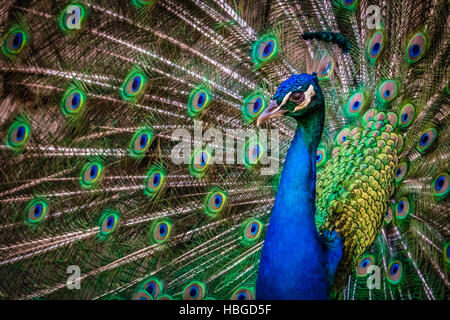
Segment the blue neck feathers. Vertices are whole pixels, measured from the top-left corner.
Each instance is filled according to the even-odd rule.
[[[316,229],[315,218],[316,153],[323,126],[323,114],[311,116],[298,124],[295,135],[287,155],[264,243],[260,263],[256,288],[256,299],[328,299],[329,285],[329,272],[327,264],[327,251]]]

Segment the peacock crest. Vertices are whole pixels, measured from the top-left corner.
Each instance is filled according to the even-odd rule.
[[[259,127],[258,119],[272,110],[271,100],[309,116],[306,105],[323,99],[323,134],[319,134],[313,162],[316,184],[307,193],[316,196],[314,230],[322,237],[333,231],[343,239],[343,252],[333,281],[333,297],[341,299],[449,299],[449,105],[448,26],[449,3],[445,1],[378,1],[310,0],[306,1],[132,0],[23,1],[7,0],[0,11],[0,297],[7,299],[254,299],[261,254],[268,228],[277,224],[270,217],[278,193],[289,180],[282,175],[297,123],[289,116],[270,119]],[[174,152],[186,136],[175,135],[176,129],[190,132],[185,141],[191,149],[175,162]],[[191,138],[199,121],[205,134],[203,144]],[[71,270],[79,270],[79,286],[68,282]],[[276,169],[263,174],[262,168],[276,162]],[[238,135],[240,129],[253,130],[254,135]],[[262,131],[270,133],[267,139],[260,139]],[[379,275],[375,282],[368,276]]]

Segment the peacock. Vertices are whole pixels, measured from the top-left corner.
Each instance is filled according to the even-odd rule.
[[[5,299],[80,299],[195,300],[218,299],[343,299],[398,300],[415,299],[444,300],[449,299],[449,164],[450,142],[449,117],[449,1],[305,0],[163,0],[4,0],[0,12],[0,140],[0,298]]]

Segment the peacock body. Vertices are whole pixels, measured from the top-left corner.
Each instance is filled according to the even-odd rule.
[[[166,1],[124,0],[42,1],[8,0],[0,10],[1,56],[0,159],[0,297],[7,299],[248,299],[256,298],[294,299],[449,299],[449,137],[448,2],[315,0],[305,1]],[[274,129],[279,139],[264,140],[239,135],[240,130],[256,129],[258,121],[272,111],[274,106],[287,108],[284,115],[263,123],[262,128]],[[281,169],[275,174],[261,174],[264,155],[279,149]],[[204,144],[194,138],[198,122],[202,125]],[[243,144],[243,153],[234,156],[230,149]],[[188,152],[173,157],[181,142]],[[225,133],[237,141],[225,146]]]

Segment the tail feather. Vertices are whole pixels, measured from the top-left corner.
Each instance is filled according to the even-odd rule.
[[[387,124],[395,118],[396,152],[392,159],[392,189],[382,206],[388,214],[373,222],[377,231],[358,256],[347,253],[348,260],[336,288],[343,299],[442,299],[448,296],[448,180],[449,134],[448,41],[446,37],[449,3],[443,2],[394,1],[380,5],[382,22],[377,30],[366,27],[372,1],[300,1],[265,1],[263,5],[252,2],[206,1],[59,1],[54,2],[9,0],[0,9],[1,52],[0,57],[0,134],[2,141],[0,148],[0,296],[7,299],[68,298],[100,299],[119,298],[253,298],[260,252],[277,185],[277,177],[261,175],[258,167],[242,163],[206,163],[207,171],[191,163],[174,164],[172,153],[182,138],[172,136],[176,129],[185,129],[193,139],[196,121],[201,121],[203,132],[217,128],[224,136],[227,129],[255,129],[254,97],[261,97],[264,108],[277,86],[294,73],[317,71],[327,105],[326,126],[319,149],[324,157],[317,163],[319,177],[334,164],[340,134],[347,128],[368,126],[370,112],[384,112]],[[325,220],[346,196],[341,183],[318,198],[318,216]],[[274,121],[266,128],[279,129],[280,168],[293,134],[293,121]],[[372,263],[380,268],[380,287],[368,289],[366,269]],[[386,102],[379,92],[388,79],[395,85],[396,97]],[[71,266],[80,269],[81,290],[70,289]],[[358,93],[362,97],[360,109],[348,109]],[[380,53],[370,52],[377,39]],[[192,98],[201,96],[206,101],[203,106]],[[419,54],[410,47],[424,44]],[[368,256],[368,266],[358,269]]]

